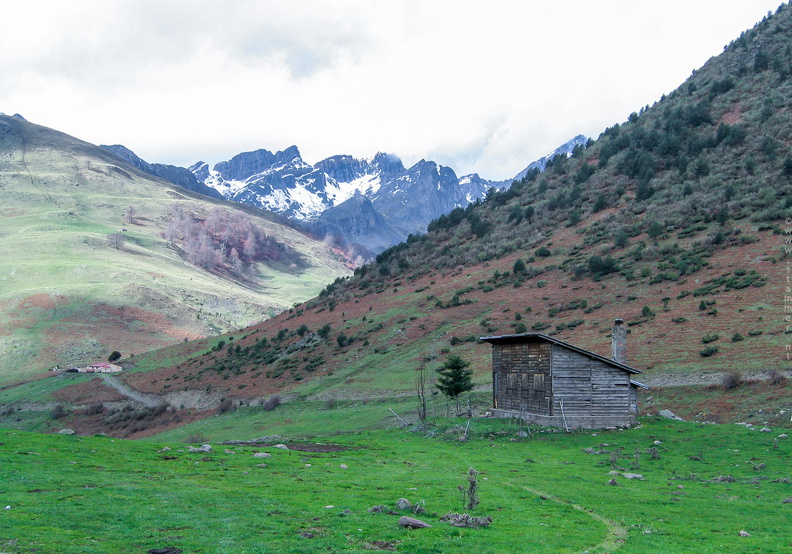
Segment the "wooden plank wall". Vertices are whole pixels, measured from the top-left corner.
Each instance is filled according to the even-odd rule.
[[[592,379],[590,358],[557,345],[552,345],[553,378],[554,382],[555,405],[560,407],[560,402],[562,399],[564,412],[567,416],[582,415],[590,415],[592,407]]]
[[[621,415],[629,413],[630,399],[629,373],[603,362],[553,344],[553,369],[555,400],[559,402],[563,399],[565,412],[569,415],[587,415],[598,416]]]
[[[552,396],[551,361],[551,348],[549,343],[536,341],[528,343],[493,344],[493,382],[495,386],[494,406],[500,409],[523,411],[542,414],[550,414],[552,403],[548,401]]]

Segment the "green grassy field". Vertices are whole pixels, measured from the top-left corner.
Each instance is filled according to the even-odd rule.
[[[188,552],[291,552],[392,550],[406,552],[620,552],[781,552],[792,546],[787,524],[792,496],[792,445],[779,428],[769,434],[739,426],[701,425],[649,418],[632,431],[557,433],[536,431],[521,439],[513,421],[474,419],[463,442],[466,420],[437,419],[431,426],[332,435],[342,420],[355,427],[354,413],[377,418],[377,403],[324,406],[324,414],[258,410],[258,427],[237,429],[239,414],[214,418],[218,424],[204,432],[213,443],[213,452],[192,452],[174,435],[133,442],[96,436],[42,435],[1,429],[0,548],[3,552],[138,552],[169,546]],[[479,504],[470,515],[493,517],[487,528],[456,528],[439,519],[448,512],[465,512],[459,486],[466,486],[468,469],[478,470]],[[217,439],[270,435],[287,430],[286,420],[313,422],[313,439],[298,443],[283,436],[266,445],[217,445]],[[395,503],[402,496],[428,512],[417,516],[433,527],[413,530],[399,528]],[[396,515],[367,511],[383,504]],[[640,473],[643,479],[626,479],[621,473]],[[275,442],[289,443],[290,451],[272,447]],[[270,453],[270,458],[253,457],[256,452]]]

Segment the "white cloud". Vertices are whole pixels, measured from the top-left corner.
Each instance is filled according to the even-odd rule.
[[[379,150],[397,153],[407,165],[425,157],[453,167],[460,174],[476,171],[488,178],[507,178],[578,133],[593,135],[677,87],[693,71],[777,5],[774,0],[669,1],[661,3],[617,1],[432,1],[211,1],[143,0],[111,2],[30,0],[4,9],[5,26],[0,41],[0,109],[96,143],[123,143],[148,161],[184,165],[202,159],[212,163],[255,148],[278,150],[296,143],[309,163],[340,152],[367,157]]]

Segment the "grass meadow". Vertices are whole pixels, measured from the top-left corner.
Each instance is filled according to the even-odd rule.
[[[418,553],[474,552],[485,553],[516,552],[782,552],[792,547],[788,524],[792,501],[792,444],[780,428],[765,432],[740,425],[709,425],[645,418],[637,428],[622,431],[562,433],[521,428],[509,420],[435,418],[425,425],[397,428],[376,402],[330,404],[293,402],[268,412],[253,407],[202,421],[203,427],[188,427],[189,435],[166,434],[143,441],[124,441],[103,436],[47,435],[0,429],[0,551],[12,553],[41,552],[142,552],[170,546],[188,552],[240,552],[395,551]],[[398,527],[399,512],[394,505],[400,497],[427,510],[418,517],[432,526],[423,530]],[[490,527],[457,528],[439,519],[449,511],[493,517]],[[460,486],[467,489],[469,468],[477,470],[479,506],[465,511]],[[260,437],[276,435],[267,445],[219,445],[219,440]],[[190,452],[186,441],[210,441],[212,452]],[[381,417],[381,429],[353,432],[355,427]],[[372,513],[368,509],[381,504],[396,514]],[[288,444],[290,451],[274,447],[278,441]]]

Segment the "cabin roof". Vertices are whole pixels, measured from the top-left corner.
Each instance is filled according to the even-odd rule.
[[[638,374],[643,372],[625,364],[619,363],[595,353],[541,333],[523,333],[519,334],[480,337],[479,340],[493,344],[507,344],[537,342],[537,340],[546,341],[568,349],[605,363],[633,374]]]

